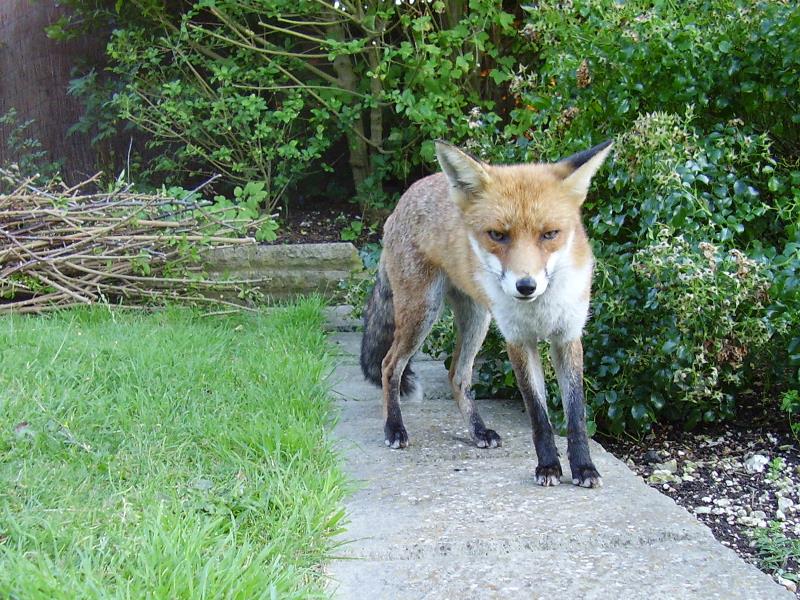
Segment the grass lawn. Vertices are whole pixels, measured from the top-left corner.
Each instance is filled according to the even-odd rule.
[[[325,345],[319,302],[307,301],[266,316],[203,317],[179,308],[156,314],[118,312],[103,308],[65,312],[47,317],[0,318],[0,598],[307,598],[323,595],[320,567],[342,520],[343,477],[326,430],[332,412],[324,379],[331,360]]]

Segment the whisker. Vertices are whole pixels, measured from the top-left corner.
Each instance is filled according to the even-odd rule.
[[[501,274],[481,264],[479,264],[478,268],[482,271],[489,273],[499,278],[501,278]]]

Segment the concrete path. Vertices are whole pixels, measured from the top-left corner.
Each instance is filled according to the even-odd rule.
[[[405,450],[390,450],[384,447],[379,390],[363,382],[357,362],[360,334],[348,330],[352,324],[338,317],[332,319],[333,339],[343,354],[333,377],[341,413],[335,432],[341,440],[348,472],[360,487],[346,502],[349,524],[338,558],[328,568],[334,597],[346,600],[511,598],[574,599],[766,599],[795,597],[713,538],[710,530],[669,498],[657,492],[596,443],[592,443],[592,456],[605,481],[600,490],[578,488],[567,481],[554,488],[542,488],[533,483],[534,456],[529,423],[521,403],[498,400],[478,401],[486,424],[499,432],[504,441],[501,449],[481,450],[472,445],[449,390],[446,370],[439,361],[417,359],[415,367],[426,387],[424,401],[407,402],[401,407],[412,444]],[[558,439],[560,453],[565,457],[565,440]]]

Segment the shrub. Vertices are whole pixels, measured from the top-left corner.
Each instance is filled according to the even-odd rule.
[[[787,414],[789,421],[792,433],[796,439],[800,440],[800,421],[796,420],[800,411],[800,393],[795,389],[784,392],[781,398],[781,410]]]
[[[364,205],[384,206],[387,197],[382,190],[386,179],[402,179],[433,160],[432,137],[447,136],[462,142],[472,130],[464,116],[474,106],[492,109],[504,100],[503,83],[514,60],[533,60],[532,47],[526,51],[515,25],[515,16],[491,1],[411,3],[387,3],[374,0],[361,3],[289,2],[285,0],[201,0],[174,4],[137,0],[105,10],[93,0],[66,0],[82,18],[60,20],[49,29],[50,36],[62,38],[79,29],[81,20],[108,21],[115,27],[107,50],[115,86],[91,73],[75,78],[72,87],[96,113],[78,124],[84,130],[95,124],[104,136],[110,134],[108,122],[123,118],[148,135],[149,176],[185,177],[220,172],[233,184],[262,180],[275,197],[287,186],[298,186],[305,194],[316,191],[307,176],[340,160],[325,151],[344,137],[349,153],[349,173]],[[338,169],[339,180],[347,183],[347,170]]]
[[[584,145],[593,131],[621,132],[638,114],[656,111],[682,114],[688,104],[694,105],[700,127],[708,131],[720,122],[738,118],[759,132],[769,131],[782,147],[796,152],[800,138],[800,98],[800,10],[796,5],[782,2],[739,0],[690,0],[678,3],[635,1],[622,3],[614,0],[576,0],[567,4],[548,0],[526,9],[530,18],[524,30],[539,53],[540,63],[517,91],[520,107],[513,117],[521,131],[546,129],[571,145]]]
[[[686,426],[731,416],[736,394],[758,387],[766,395],[797,387],[800,358],[800,255],[797,146],[800,98],[798,78],[800,10],[782,3],[690,2],[673,11],[668,4],[593,2],[539,3],[521,32],[539,49],[539,69],[517,68],[508,87],[518,104],[493,140],[478,138],[476,153],[486,158],[497,157],[496,140],[504,141],[511,160],[555,159],[599,141],[598,129],[616,135],[616,151],[584,209],[598,262],[592,315],[585,340],[588,412],[606,431],[639,433],[659,418],[679,420]],[[514,379],[497,332],[491,329],[479,370],[479,388],[490,395],[515,393]],[[666,261],[657,252],[662,228],[681,234],[680,251]],[[715,250],[719,268],[711,274],[697,270],[706,258],[699,246]],[[749,266],[748,280],[735,285],[729,275],[737,259]],[[679,275],[698,285],[690,306],[679,292],[687,287]],[[643,277],[645,268],[662,279],[660,289]],[[452,344],[446,335],[432,339],[440,349]],[[774,66],[770,71],[759,67],[761,59]],[[706,313],[720,319],[709,325]]]
[[[642,114],[618,140],[615,160],[605,181],[606,193],[613,198],[610,202],[600,193],[585,209],[592,214],[591,223],[594,235],[607,239],[630,241],[651,237],[651,230],[660,223],[668,223],[688,235],[700,239],[710,236],[722,242],[746,247],[755,241],[772,245],[780,242],[786,235],[784,224],[771,205],[775,200],[768,188],[768,181],[780,181],[769,139],[765,134],[757,135],[734,122],[715,125],[709,133],[694,128],[695,115],[690,108],[684,116],[662,113]]]
[[[733,416],[735,394],[750,387],[747,375],[754,372],[752,363],[762,358],[770,336],[766,321],[769,283],[766,269],[736,249],[725,251],[706,241],[695,246],[673,230],[663,228],[653,243],[627,256],[623,254],[616,260],[606,257],[597,285],[592,321],[585,339],[587,374],[594,392],[590,400],[598,419],[613,433],[641,428],[663,416],[670,420],[680,421],[690,428],[702,421],[711,422]]]
[[[112,74],[125,85],[104,87],[104,77],[77,78],[75,87],[94,108],[110,108],[150,133],[159,171],[190,163],[199,171],[221,170],[235,180],[256,180],[272,164],[277,177],[288,162],[297,169],[286,174],[293,182],[315,167],[330,140],[344,134],[349,144],[351,176],[369,202],[382,202],[384,182],[397,182],[434,163],[432,139],[442,136],[461,144],[486,130],[497,133],[496,144],[483,146],[493,160],[551,158],[587,145],[598,133],[621,134],[638,114],[657,111],[682,114],[687,104],[693,104],[703,130],[737,117],[759,132],[770,131],[782,148],[797,149],[800,114],[797,93],[800,71],[800,11],[789,4],[738,0],[692,0],[682,4],[605,0],[547,1],[507,10],[488,0],[418,3],[346,2],[331,4],[314,2],[207,0],[171,4],[146,0],[118,3],[113,11],[92,0],[64,0],[79,11],[74,23],[62,20],[49,29],[52,36],[61,37],[80,22],[106,19],[115,29],[109,49]],[[109,94],[118,89],[111,103],[99,102],[91,93]]]
[[[218,40],[216,36],[231,36],[224,23],[212,22],[201,28],[193,20],[197,13],[192,10],[183,15],[180,29],[170,34],[155,34],[147,28],[114,31],[107,52],[113,63],[112,72],[129,80],[125,88],[114,96],[111,105],[120,118],[128,120],[149,134],[147,145],[153,157],[143,175],[150,178],[160,175],[175,183],[222,173],[230,184],[244,185],[251,182],[261,182],[266,193],[266,210],[270,212],[297,178],[317,169],[316,164],[330,145],[329,118],[315,106],[309,106],[306,95],[292,86],[276,65],[265,64],[256,48],[240,48],[232,40]],[[238,16],[242,21],[253,15],[243,9]]]
[[[23,178],[29,178],[38,185],[45,184],[58,176],[60,164],[50,160],[39,139],[30,136],[29,130],[34,121],[30,120],[20,121],[16,109],[12,107],[5,113],[0,116],[0,124],[8,127],[8,134],[4,141],[8,158],[6,164],[0,164],[0,169],[8,171],[11,175]],[[0,180],[0,192],[6,192],[5,188],[12,184],[12,181]]]
[[[746,375],[756,373],[766,394],[787,385],[794,338],[789,334],[797,328],[797,244],[787,241],[797,225],[782,218],[797,208],[794,198],[769,189],[776,180],[787,186],[795,175],[779,168],[767,136],[746,133],[738,123],[718,125],[707,135],[695,128],[692,110],[682,116],[659,113],[643,115],[616,142],[615,156],[608,162],[607,175],[596,178],[600,189],[589,196],[584,216],[598,256],[592,310],[584,342],[589,415],[608,432],[643,431],[660,418],[681,421],[685,426],[732,417],[735,395],[754,387]],[[515,380],[498,331],[491,329],[478,366],[477,393],[490,396],[516,394]],[[441,324],[428,344],[432,351],[452,352],[452,334]],[[763,248],[786,247],[791,253],[765,255]],[[552,391],[554,413],[561,411],[556,389]],[[672,246],[666,245],[665,236],[672,236]],[[747,248],[757,261],[739,249]]]

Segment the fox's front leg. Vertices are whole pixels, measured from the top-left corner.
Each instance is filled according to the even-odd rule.
[[[551,353],[559,384],[565,415],[567,419],[568,441],[568,456],[574,484],[584,487],[598,487],[602,485],[602,479],[591,459],[586,428],[585,407],[583,384],[583,353],[581,340],[577,339],[567,342],[552,340]]]
[[[501,438],[494,430],[487,428],[475,405],[472,389],[472,376],[474,361],[486,335],[490,321],[490,313],[465,294],[452,287],[448,292],[448,298],[453,311],[457,335],[457,339],[451,365],[449,371],[449,378],[454,397],[475,443],[480,448],[495,448],[501,445]]]
[[[506,348],[531,421],[533,432],[533,439],[538,461],[535,473],[536,482],[544,486],[559,485],[562,473],[552,427],[547,412],[545,383],[539,353],[535,343],[528,347],[509,343]]]

